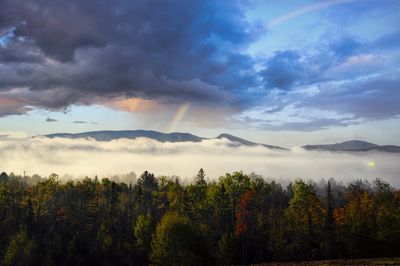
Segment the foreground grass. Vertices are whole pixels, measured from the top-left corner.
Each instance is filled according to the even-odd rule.
[[[376,258],[374,259],[365,259],[343,260],[329,260],[319,261],[297,262],[291,262],[269,263],[259,264],[256,266],[286,266],[290,265],[307,266],[324,266],[347,265],[363,265],[367,266],[374,265],[398,265],[400,266],[400,258]]]

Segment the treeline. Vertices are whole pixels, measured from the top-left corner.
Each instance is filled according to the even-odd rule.
[[[204,171],[201,169],[191,184],[181,184],[178,179],[161,176],[157,177],[145,171],[134,184],[117,183],[106,178],[63,182],[55,175],[31,183],[29,178],[1,173],[0,181],[0,264],[5,265],[212,265],[247,264],[275,261],[296,261],[328,259],[400,256],[400,191],[379,179],[371,184],[365,181],[357,180],[345,186],[332,179],[319,185],[298,180],[284,188],[274,181],[268,182],[260,177],[246,175],[239,171],[221,177],[216,181],[206,182]]]

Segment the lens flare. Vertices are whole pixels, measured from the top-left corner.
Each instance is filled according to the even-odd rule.
[[[371,168],[375,168],[376,166],[375,160],[374,162],[373,160],[368,162],[368,166]]]

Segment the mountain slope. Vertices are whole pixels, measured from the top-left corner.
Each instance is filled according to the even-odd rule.
[[[199,142],[207,138],[200,137],[187,133],[173,132],[175,133],[163,133],[155,131],[147,130],[136,130],[114,131],[97,131],[78,133],[74,134],[68,133],[60,133],[45,135],[45,137],[52,138],[67,138],[71,139],[82,138],[92,138],[99,141],[107,141],[124,138],[133,139],[140,137],[150,138],[162,142]],[[256,146],[260,145],[271,149],[275,149],[286,150],[286,149],[281,147],[263,144],[260,144],[248,141],[229,134],[221,134],[215,139],[220,139],[225,138],[232,142],[240,145],[249,146]]]
[[[224,138],[230,140],[230,141],[240,143],[241,145],[250,146],[256,146],[260,145],[268,148],[273,149],[287,150],[287,149],[277,146],[262,144],[251,142],[246,140],[229,134],[223,133],[218,136],[217,139],[221,139]]]
[[[203,138],[187,133],[163,133],[155,131],[145,130],[127,130],[123,131],[96,131],[80,133],[73,134],[67,133],[62,133],[52,134],[46,135],[46,137],[53,138],[68,138],[72,139],[79,138],[92,138],[99,141],[107,141],[124,138],[133,139],[140,137],[150,138],[162,142],[198,142],[204,139]]]
[[[400,146],[390,145],[384,145],[382,146],[375,144],[359,140],[350,140],[352,141],[348,141],[340,143],[321,145],[307,145],[303,146],[304,149],[309,150],[313,150],[336,151],[349,151],[360,152],[364,151],[377,150],[395,153],[400,151]]]
[[[74,134],[68,133],[60,133],[45,135],[45,137],[52,138],[67,138],[71,139],[82,138],[92,138],[98,141],[111,141],[111,140],[124,138],[133,139],[140,137],[148,138],[162,142],[199,142],[209,138],[204,138],[187,133],[173,132],[175,133],[164,133],[148,130],[129,130],[117,131],[107,130],[105,131],[97,131],[78,133]],[[351,140],[349,141],[334,144],[316,145],[305,145],[303,148],[310,151],[315,150],[337,152],[364,152],[374,150],[382,151],[392,153],[400,153],[400,146],[390,145],[379,145],[359,140]],[[232,146],[238,146],[242,145],[251,147],[256,146],[262,146],[270,149],[281,150],[288,150],[278,146],[256,143],[229,134],[223,133],[213,139],[226,139],[230,141]]]

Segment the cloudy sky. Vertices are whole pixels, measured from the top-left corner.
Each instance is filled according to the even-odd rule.
[[[356,138],[383,144],[400,144],[400,30],[400,2],[396,0],[297,0],[268,1],[260,0],[238,1],[224,1],[72,0],[0,0],[0,131],[23,131],[33,135],[58,132],[77,132],[108,129],[152,129],[164,132],[184,131],[206,137],[212,137],[222,132],[228,132],[251,140],[288,147],[296,145],[334,142]]]

